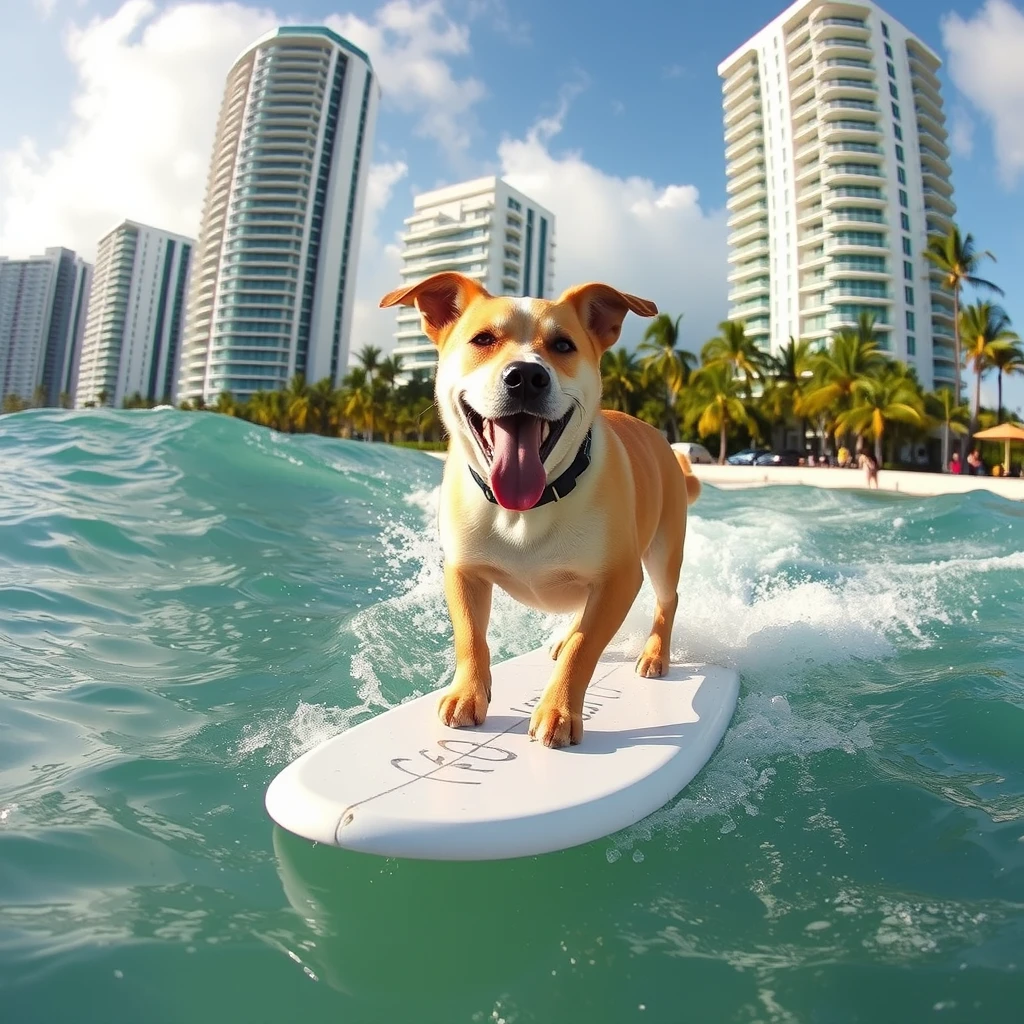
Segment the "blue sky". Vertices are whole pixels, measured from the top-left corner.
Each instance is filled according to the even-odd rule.
[[[17,102],[0,105],[0,252],[15,255],[62,243],[92,254],[99,236],[125,216],[195,235],[220,87],[230,63],[251,38],[276,21],[329,22],[369,50],[386,94],[377,127],[371,207],[360,261],[360,299],[354,344],[387,339],[394,320],[374,308],[376,296],[397,282],[396,235],[417,191],[483,173],[501,172],[556,211],[558,226],[557,286],[596,276],[654,299],[671,313],[683,312],[686,344],[698,349],[725,313],[725,176],[717,63],[782,9],[777,3],[731,0],[729,4],[573,2],[437,0],[378,3],[162,3],[155,0],[26,0],[5,6],[0,88]],[[1024,14],[1010,0],[892,0],[883,6],[943,56],[944,97],[954,141],[953,171],[959,222],[1000,259],[985,271],[1008,291],[1004,303],[1020,329],[1024,322]],[[1007,386],[1011,405],[1024,406],[1024,380]]]

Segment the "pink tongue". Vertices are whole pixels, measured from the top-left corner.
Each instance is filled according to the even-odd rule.
[[[546,475],[539,455],[542,422],[539,418],[524,414],[491,420],[493,431],[493,458],[490,477],[490,487],[500,505],[506,509],[522,511],[532,508],[540,498],[546,485]]]

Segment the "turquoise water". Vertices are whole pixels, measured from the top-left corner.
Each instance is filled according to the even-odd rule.
[[[1024,507],[984,493],[927,499],[789,488],[726,492],[707,487],[690,524],[676,654],[738,667],[743,679],[737,714],[718,754],[682,796],[636,828],[563,854],[501,863],[451,865],[388,861],[310,845],[276,830],[263,813],[263,790],[278,769],[311,744],[438,683],[450,669],[449,638],[432,517],[441,465],[426,455],[349,442],[280,435],[211,414],[30,412],[0,418],[0,1020],[14,1024],[267,1021],[518,1022],[1020,1022],[1024,1013]],[[537,646],[557,623],[501,599],[495,607],[491,646],[503,657]],[[634,648],[645,624],[639,614],[618,642]]]

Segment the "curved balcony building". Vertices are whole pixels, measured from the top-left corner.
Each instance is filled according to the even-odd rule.
[[[257,41],[237,60],[229,74],[219,116],[189,294],[178,390],[179,398],[213,400],[223,390],[243,400],[256,391],[281,388],[296,373],[311,382],[328,376],[336,385],[346,373],[358,251],[379,89],[367,55],[327,27],[289,27],[279,28]]]
[[[870,0],[854,3],[803,0],[791,6],[722,63],[730,245],[730,319],[745,319],[750,334],[767,349],[777,351],[792,336],[825,342],[837,330],[854,326],[861,312],[872,314],[883,348],[914,366],[926,388],[952,382],[952,364],[946,356],[948,298],[922,255],[929,235],[947,230],[955,213],[947,140],[935,53]]]

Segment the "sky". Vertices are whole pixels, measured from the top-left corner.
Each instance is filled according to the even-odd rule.
[[[395,313],[377,309],[378,297],[399,284],[399,235],[417,192],[496,172],[552,210],[557,216],[556,290],[594,278],[648,298],[682,321],[683,346],[697,351],[727,313],[726,182],[718,63],[784,9],[770,0],[730,0],[726,3],[591,0],[451,0],[208,2],[157,0],[0,0],[0,253],[20,257],[60,244],[93,259],[99,238],[125,218],[196,236],[221,92],[231,63],[259,34],[281,23],[326,23],[368,52],[382,87],[362,242],[351,347],[391,344]],[[959,224],[999,259],[983,272],[1007,291],[1002,303],[1024,334],[1024,9],[1007,0],[889,0],[883,7],[940,54]],[[1024,377],[1005,386],[1007,406],[1024,409]],[[645,325],[629,317],[622,337],[634,343]],[[994,380],[984,384],[985,401],[994,404]]]

